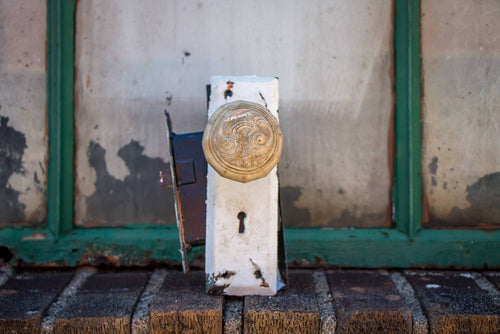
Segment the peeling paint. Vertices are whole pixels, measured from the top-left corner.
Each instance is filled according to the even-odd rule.
[[[214,279],[217,280],[220,278],[224,279],[228,279],[234,275],[236,274],[236,272],[227,270],[214,276]]]
[[[302,208],[297,206],[297,202],[301,195],[301,188],[297,186],[296,187],[288,186],[280,186],[280,202],[284,224],[288,227],[299,226],[306,226],[310,224],[310,216],[308,208]]]
[[[453,226],[467,226],[488,227],[488,225],[497,229],[500,225],[500,171],[498,172],[489,174],[482,177],[475,183],[467,186],[466,191],[467,193],[466,198],[470,205],[463,209],[455,207],[450,211],[446,224]],[[434,221],[439,220],[434,217]]]
[[[34,234],[27,236],[23,237],[22,240],[45,240],[46,238],[46,234],[44,233],[34,233]]]
[[[46,176],[44,172],[48,154],[47,150],[46,113],[46,48],[46,1],[28,0],[24,1],[0,1],[0,72],[0,114],[4,123],[1,127],[2,138],[0,138],[0,180],[0,225],[32,225],[44,223],[46,215]],[[14,165],[8,167],[9,163],[22,164],[21,171]],[[14,137],[8,139],[9,133]],[[23,146],[22,153],[19,146]],[[12,139],[11,143],[5,142]]]
[[[8,125],[9,121],[9,117],[0,116],[0,205],[1,219],[0,224],[24,221],[26,217],[24,213],[25,205],[19,201],[20,192],[12,188],[9,183],[11,176],[16,173],[20,174],[24,174],[24,169],[22,161],[25,149],[27,148],[25,135],[21,132]]]
[[[206,292],[210,295],[219,295],[223,294],[225,289],[231,285],[227,284],[217,285],[217,281],[218,277],[213,274],[210,275],[206,274]]]
[[[159,185],[158,173],[169,168],[168,164],[163,159],[144,156],[144,148],[136,140],[132,140],[118,151],[118,155],[124,162],[130,172],[122,181],[109,174],[106,162],[104,158],[106,151],[99,143],[91,141],[87,151],[90,165],[96,172],[95,192],[86,198],[87,207],[85,221],[101,225],[114,226],[140,222],[151,223],[159,223],[173,221],[173,203],[172,192]]]
[[[269,286],[265,279],[262,270],[251,258],[249,259],[255,270],[254,273],[253,273],[256,279],[260,279],[261,281],[260,286],[263,287],[268,288]]]

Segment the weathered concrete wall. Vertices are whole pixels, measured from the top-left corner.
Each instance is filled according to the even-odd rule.
[[[422,165],[424,192],[424,203],[428,209],[427,225],[435,227],[500,227],[500,36],[500,2],[496,0],[473,1],[465,0],[422,0],[423,102],[423,138]]]
[[[46,91],[45,43],[46,39],[46,0],[0,0],[0,225],[37,224],[45,222],[46,213],[45,196],[46,192],[47,170]]]
[[[143,208],[137,213],[124,213],[124,209],[137,204],[133,198],[115,194],[117,189],[138,196],[140,191],[151,201],[155,202],[159,193],[150,193],[156,185],[152,179],[145,181],[132,174],[128,154],[118,153],[135,146],[134,154],[147,162],[147,166],[133,166],[143,178],[168,163],[162,112],[165,108],[171,112],[175,131],[180,133],[202,130],[206,123],[206,82],[214,74],[276,76],[280,78],[280,113],[285,142],[280,168],[285,224],[289,226],[387,226],[389,222],[390,192],[390,126],[393,107],[392,84],[392,2],[373,0],[345,1],[171,1],[151,0],[139,2],[109,1],[79,1],[77,12],[76,63],[77,186],[76,207],[77,224],[88,222],[111,225],[145,220],[142,215],[151,214],[156,222],[173,221],[170,209],[150,214]],[[113,186],[129,182],[122,189]]]

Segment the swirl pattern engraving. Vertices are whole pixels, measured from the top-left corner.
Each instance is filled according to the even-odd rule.
[[[210,119],[204,134],[203,143],[204,152],[208,162],[222,176],[241,182],[246,182],[263,177],[268,174],[280,159],[283,138],[277,120],[269,111],[259,104],[243,101],[238,101],[221,106]]]

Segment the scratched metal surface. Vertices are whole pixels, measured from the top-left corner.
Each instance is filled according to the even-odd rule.
[[[427,213],[424,217],[424,225],[432,227],[500,228],[500,105],[500,45],[499,41],[500,21],[500,2],[492,0],[478,1],[456,0],[435,1],[422,0],[422,17],[423,91],[422,110],[423,114],[422,169],[424,191]]]
[[[46,100],[46,60],[45,51],[46,35],[46,1],[32,0],[16,1],[0,0],[0,225],[31,225],[44,223],[46,215],[47,158],[48,154]]]
[[[204,244],[205,238],[206,214],[206,187],[207,163],[203,154],[201,142],[202,140],[203,132],[175,135],[172,137],[172,149],[175,162],[180,216],[183,224],[183,240],[186,244],[191,245]]]

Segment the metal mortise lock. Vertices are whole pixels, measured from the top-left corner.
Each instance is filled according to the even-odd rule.
[[[210,118],[204,132],[202,144],[205,157],[210,166],[221,176],[236,181],[245,183],[265,177],[280,160],[282,150],[283,136],[277,120],[263,105],[252,102],[242,100],[221,105]]]
[[[238,295],[273,295],[286,284],[286,269],[280,264],[284,258],[282,243],[282,233],[279,208],[279,186],[277,168],[281,155],[283,143],[283,136],[279,125],[278,104],[278,78],[249,76],[238,77],[226,76],[215,76],[211,78],[208,112],[209,120],[204,132],[202,142],[203,151],[208,164],[207,174],[205,267],[207,292],[213,294]]]
[[[283,138],[278,123],[278,80],[274,78],[251,77],[213,77],[211,84],[207,87],[210,123],[205,134],[207,153],[210,149],[210,138],[219,138],[213,142],[216,146],[222,144],[224,149],[212,151],[216,153],[222,153],[220,157],[208,152],[211,163],[207,164],[203,148],[203,132],[175,134],[168,113],[166,113],[171,167],[170,183],[166,174],[162,176],[162,183],[170,185],[174,196],[183,267],[185,273],[189,271],[189,251],[206,244],[207,291],[212,294],[273,294],[287,283],[287,273],[283,229],[278,198],[278,177],[275,166],[280,157]],[[217,124],[223,124],[220,133],[216,134]],[[238,159],[244,160],[243,168],[239,167]],[[222,158],[229,160],[221,163]],[[224,116],[229,114],[224,123]],[[228,173],[232,169],[237,172]]]

